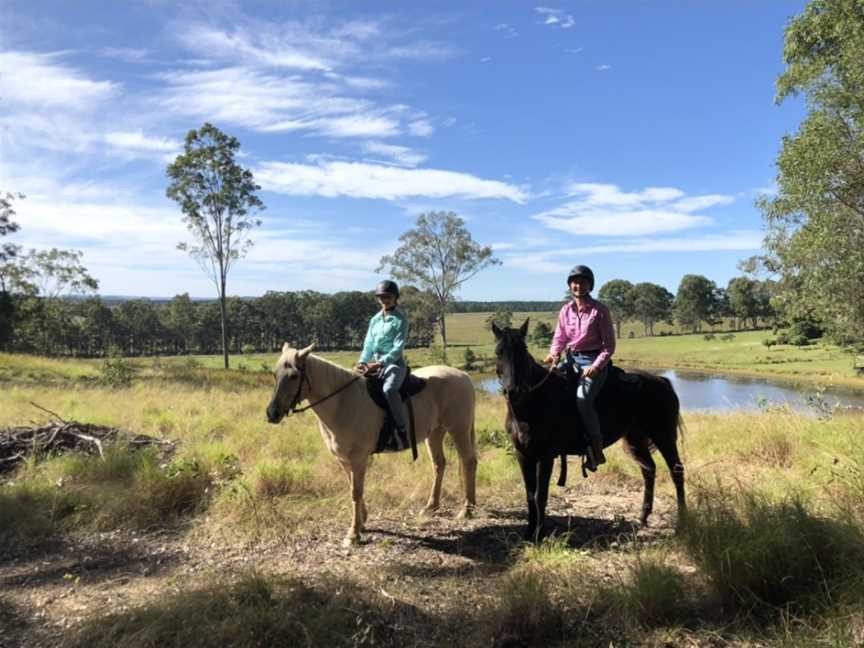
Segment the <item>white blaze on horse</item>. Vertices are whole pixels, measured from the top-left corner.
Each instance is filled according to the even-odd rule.
[[[335,456],[348,477],[353,503],[353,520],[343,544],[357,543],[368,515],[364,499],[364,482],[369,457],[375,451],[385,414],[369,396],[363,379],[351,371],[310,353],[315,345],[300,350],[292,348],[286,343],[275,369],[276,384],[267,412],[268,422],[277,424],[287,415],[297,410],[300,402],[308,399],[318,420],[320,432],[326,445]],[[475,396],[473,383],[466,373],[449,367],[436,365],[422,368],[413,373],[427,381],[426,387],[412,398],[416,439],[418,443],[425,441],[434,471],[434,482],[425,510],[434,511],[439,507],[442,482],[446,463],[443,442],[445,432],[450,434],[460,459],[465,501],[459,517],[471,517],[475,506],[477,455],[474,428]]]

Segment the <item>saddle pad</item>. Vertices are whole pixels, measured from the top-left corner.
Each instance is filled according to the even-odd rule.
[[[426,385],[427,380],[414,375],[409,368],[408,372],[400,388],[400,395],[403,401],[415,395],[424,389]],[[367,391],[371,399],[383,410],[388,411],[387,402],[383,392],[383,380],[377,377],[367,377],[365,381]]]

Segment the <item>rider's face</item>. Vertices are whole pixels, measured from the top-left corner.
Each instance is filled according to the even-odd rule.
[[[391,294],[382,294],[376,296],[377,301],[383,308],[388,309],[394,305],[395,301],[395,297]]]
[[[590,283],[585,277],[574,277],[570,282],[571,293],[576,297],[584,297],[590,293]]]

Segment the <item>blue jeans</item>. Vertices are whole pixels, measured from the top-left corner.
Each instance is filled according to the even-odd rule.
[[[594,378],[588,378],[581,374],[577,390],[577,407],[584,424],[589,439],[602,439],[602,433],[599,418],[594,405],[595,400],[606,380],[608,372],[608,364],[596,374]],[[575,366],[583,369],[592,365],[599,352],[568,352],[560,366],[567,368]]]
[[[381,375],[383,379],[383,392],[387,400],[391,415],[397,427],[402,429],[406,429],[406,419],[403,404],[399,392],[399,390],[407,374],[407,366],[403,363],[394,363],[386,366],[382,371]]]

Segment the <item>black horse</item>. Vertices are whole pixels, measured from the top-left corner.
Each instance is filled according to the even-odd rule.
[[[528,324],[527,319],[520,329],[492,327],[496,340],[496,368],[508,405],[505,426],[510,434],[523,477],[528,505],[528,524],[526,539],[537,541],[542,537],[550,478],[555,456],[562,456],[562,482],[568,454],[585,455],[587,443],[582,422],[575,403],[575,389],[567,376],[558,371],[545,368],[529,354],[525,340]],[[641,468],[644,482],[643,503],[640,522],[645,527],[653,506],[656,467],[651,455],[653,448],[659,450],[670,470],[676,490],[679,516],[685,511],[684,470],[677,448],[677,438],[680,425],[679,400],[668,379],[645,372],[628,373],[629,380],[622,380],[623,371],[613,367],[596,403],[606,447],[623,438],[629,452]]]

